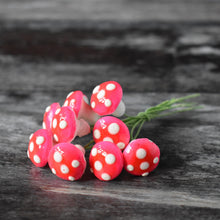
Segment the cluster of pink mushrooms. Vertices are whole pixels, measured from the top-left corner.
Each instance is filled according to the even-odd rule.
[[[84,95],[82,91],[74,91],[68,94],[62,108],[59,103],[54,103],[47,107],[43,119],[43,128],[30,135],[30,139],[27,153],[28,157],[36,167],[44,167],[48,163],[52,173],[63,179],[71,181],[80,179],[84,173],[86,168],[85,149],[83,146],[72,143],[76,136],[82,137],[90,133],[90,125],[94,125],[93,130],[94,145],[90,151],[89,162],[91,172],[99,179],[103,181],[108,181],[116,178],[121,172],[123,168],[131,174],[139,176],[146,176],[158,166],[160,155],[160,150],[156,144],[146,138],[141,138],[130,141],[130,133],[128,128],[124,122],[118,118],[124,115],[125,111],[125,106],[122,100],[123,92],[120,84],[114,81],[107,81],[95,87],[91,96],[90,105],[88,98]]]

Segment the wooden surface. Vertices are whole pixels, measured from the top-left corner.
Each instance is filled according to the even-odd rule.
[[[155,219],[220,219],[220,95],[220,2],[216,0],[189,1],[185,0],[131,1],[100,1],[96,0],[86,1],[24,1],[8,1],[0,0],[0,135],[0,185],[0,219]],[[167,99],[193,93],[202,93],[196,101],[204,107],[194,112],[180,114],[149,122],[142,130],[140,137],[148,137],[161,148],[161,160],[158,168],[147,177],[134,177],[124,171],[115,181],[101,182],[91,174],[88,167],[82,179],[74,182],[63,181],[50,172],[49,168],[36,168],[27,158],[26,153],[30,134],[41,127],[44,109],[53,102],[63,102],[69,91],[81,89],[90,97],[92,89],[98,84],[108,80],[116,80],[122,85],[124,92],[124,100],[127,107],[126,114],[133,115]],[[91,134],[83,138],[76,138],[73,143],[86,144],[91,138]],[[85,154],[88,162],[89,151]]]

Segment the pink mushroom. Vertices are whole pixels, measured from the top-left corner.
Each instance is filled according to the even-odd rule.
[[[122,150],[126,147],[130,140],[130,133],[128,128],[124,122],[117,118],[112,116],[106,116],[99,119],[94,126],[93,131],[93,136],[95,143],[102,141],[109,141],[114,143]]]
[[[108,181],[113,179],[117,177],[121,172],[123,168],[123,156],[121,150],[113,143],[105,141],[103,141],[95,144],[92,149],[89,157],[89,161],[91,170],[97,178],[104,181]]]
[[[52,130],[54,141],[57,143],[66,142],[70,142],[77,136],[81,137],[90,133],[90,127],[88,123],[85,120],[81,119],[77,119],[74,111],[72,111],[70,107],[62,107],[58,109],[57,109],[52,122]]]
[[[91,106],[94,111],[98,114],[102,116],[105,115],[109,115],[111,114],[117,117],[118,117],[122,116],[125,112],[125,106],[122,100],[123,92],[121,87],[120,84],[114,81],[108,81],[99,85],[94,88],[93,93],[91,97]]]
[[[43,124],[42,122],[43,129],[51,129],[52,127],[52,120],[55,114],[56,110],[60,108],[60,107],[59,103],[54,103],[52,104],[46,108],[43,119]]]
[[[99,118],[99,116],[94,112],[89,104],[89,101],[86,95],[83,94],[83,92],[78,90],[79,91],[74,91],[69,93],[65,101],[63,106],[69,106],[73,111],[74,109],[77,118],[79,119],[83,118],[82,119],[86,120],[89,124],[93,125]]]
[[[60,143],[56,145],[51,149],[51,150],[48,157],[48,163],[52,173],[63,179],[71,181],[77,180],[81,178],[86,168],[86,161],[84,155],[84,153],[76,146],[70,143]]]
[[[51,131],[50,131],[46,129],[39,129],[34,133],[30,135],[29,139],[30,139],[27,153],[28,157],[33,163],[35,166],[39,167],[43,167],[47,164],[48,160],[48,156],[49,152],[53,145],[53,140]]]
[[[140,138],[130,142],[125,149],[123,153],[124,159],[124,167],[130,174],[141,176],[139,175],[145,176],[147,175],[157,167],[159,163],[160,155],[160,151],[157,145],[148,139],[146,138]]]

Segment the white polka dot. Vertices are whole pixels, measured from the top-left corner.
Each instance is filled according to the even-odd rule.
[[[101,90],[97,95],[98,100],[99,99],[102,99],[105,95],[105,90]]]
[[[67,178],[71,181],[74,181],[76,179],[72,176],[70,176]]]
[[[29,136],[29,140],[33,137],[33,133]]]
[[[38,155],[34,155],[34,157],[33,158],[36,163],[40,163],[41,161],[39,156]]]
[[[127,164],[127,170],[129,171],[133,171],[134,170],[134,166],[129,164],[128,166]]]
[[[68,100],[65,101],[63,106],[68,106]]]
[[[100,86],[99,84],[98,86],[96,86],[93,90],[93,94],[98,93]]]
[[[74,92],[73,91],[69,93],[66,98],[69,98]]]
[[[112,154],[108,154],[105,158],[105,162],[110,165],[115,163],[116,159],[114,155]]]
[[[145,170],[149,168],[149,163],[147,162],[142,162],[140,165],[140,169],[143,170]]]
[[[110,91],[115,89],[116,88],[115,84],[111,83],[107,85],[106,88],[106,89]]]
[[[91,107],[94,108],[95,108],[95,104],[96,105],[94,101],[91,103]]]
[[[78,160],[73,160],[71,164],[73,166],[71,167],[77,168],[80,164]]]
[[[58,163],[62,161],[62,155],[57,151],[56,151],[53,156],[54,160]]]
[[[94,136],[97,140],[98,139],[101,137],[101,134],[99,130],[97,129],[95,129],[94,132]]]
[[[53,167],[51,170],[53,174],[56,174],[56,171]]]
[[[145,157],[147,153],[143,148],[139,148],[136,152],[136,156],[138,159],[142,159],[145,158]]]
[[[122,142],[118,142],[120,143],[117,143],[117,145],[120,149],[124,149],[125,145],[126,144]]]
[[[27,149],[27,154],[28,158],[30,158],[29,151]]]
[[[103,173],[101,176],[103,180],[108,181],[111,179],[110,175],[106,173]]]
[[[106,99],[104,103],[104,104],[106,107],[110,107],[112,104],[111,100],[110,99]]]
[[[55,129],[57,125],[57,121],[56,117],[53,121],[53,128]]]
[[[55,141],[58,142],[59,140],[57,135],[55,133],[53,136]]]
[[[43,129],[46,129],[46,125],[44,121],[42,124]]]
[[[51,107],[52,106],[47,106],[49,107],[46,107],[45,111],[48,112],[50,111]]]
[[[43,143],[45,140],[46,139],[42,136],[38,136],[36,139],[36,144],[39,145],[43,144]]]
[[[88,105],[89,103],[88,97],[84,95],[83,98],[84,102],[85,101]]]
[[[92,156],[96,156],[98,151],[97,152],[97,148],[93,148],[91,152]]]
[[[95,161],[94,166],[97,171],[100,171],[102,168],[103,167],[101,162],[99,161]]]
[[[65,129],[67,126],[67,122],[65,120],[61,120],[63,121],[60,121],[59,126],[61,129]]]
[[[119,132],[120,128],[118,124],[116,123],[111,123],[108,127],[108,132],[113,135],[115,135]]]
[[[67,174],[69,172],[69,168],[65,165],[63,165],[65,164],[61,165],[60,169],[63,174]]]
[[[106,137],[102,140],[105,141],[106,141],[114,143],[113,139],[109,137]]]
[[[71,100],[69,105],[72,107],[76,106],[75,105],[76,100],[74,99]]]
[[[32,141],[29,146],[30,153],[31,152],[33,152],[34,148],[34,143]]]
[[[157,164],[159,160],[158,156],[157,158],[156,156],[153,161],[154,164]]]
[[[143,176],[148,176],[149,174],[149,172],[146,172],[141,175]]]
[[[58,115],[60,113],[61,109],[62,108],[59,108],[55,111],[55,115]]]

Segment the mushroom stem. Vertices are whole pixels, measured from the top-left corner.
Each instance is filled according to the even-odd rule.
[[[81,106],[81,108],[78,115],[78,119],[83,119],[89,123],[90,125],[94,125],[96,122],[100,117],[97,113],[94,112],[89,104],[83,100]]]
[[[124,115],[126,107],[125,106],[124,102],[121,100],[121,101],[116,109],[113,113],[112,115],[116,117],[120,117]]]
[[[81,137],[86,135],[90,133],[90,125],[83,119],[79,119],[77,120],[76,121],[76,125],[77,129],[75,134],[77,134],[74,136],[78,136]]]

